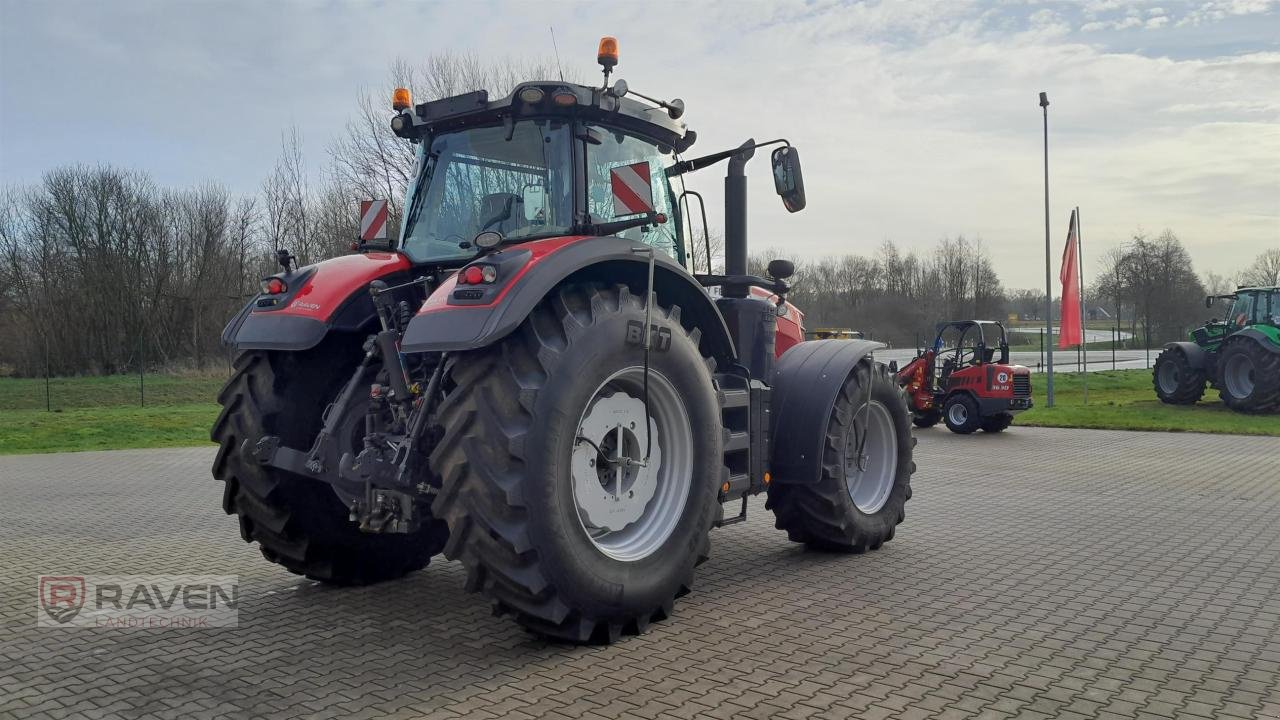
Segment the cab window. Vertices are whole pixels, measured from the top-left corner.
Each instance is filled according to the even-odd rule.
[[[683,265],[685,261],[680,219],[675,206],[675,196],[665,171],[676,162],[675,154],[670,151],[663,153],[654,145],[637,137],[599,126],[591,126],[602,140],[600,145],[587,145],[587,203],[592,223],[606,222],[636,216],[615,203],[611,175],[614,168],[643,162],[647,162],[654,210],[667,216],[667,223],[633,228],[617,233],[620,237],[645,243],[665,252]]]

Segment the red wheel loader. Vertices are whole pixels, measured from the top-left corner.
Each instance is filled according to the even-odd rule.
[[[799,152],[785,140],[755,142],[697,157],[689,153],[697,136],[683,123],[684,103],[652,99],[608,78],[617,62],[617,42],[606,37],[597,56],[606,77],[601,87],[533,80],[496,99],[483,90],[413,105],[406,90],[395,93],[390,127],[417,152],[398,241],[303,268],[284,267],[226,328],[223,338],[238,355],[212,436],[220,445],[212,473],[225,483],[224,509],[239,517],[243,539],[258,543],[267,559],[310,578],[337,584],[370,584],[418,570],[439,552],[467,567],[469,586],[535,633],[572,642],[608,642],[669,616],[710,551],[710,529],[745,519],[748,497],[764,493],[778,525],[793,541],[843,553],[874,550],[893,537],[911,490],[913,440],[904,393],[871,353],[882,345],[862,340],[804,342],[799,311],[785,301],[792,263],[775,259],[765,277],[747,274],[746,167],[757,148],[769,147],[774,187],[791,213],[805,208]],[[725,274],[694,274],[688,259],[698,248],[686,230],[686,178],[725,162]]]
[[[914,424],[925,429],[943,420],[954,433],[969,434],[980,429],[992,433],[1001,432],[1010,425],[1015,415],[1032,407],[1030,369],[1024,366],[1010,364],[1006,330],[1000,322],[967,320],[939,324],[934,344],[897,372],[897,381],[907,390]]]

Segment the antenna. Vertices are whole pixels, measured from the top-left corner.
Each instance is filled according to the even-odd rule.
[[[564,80],[563,72],[558,53],[558,45],[557,47],[554,31],[554,26],[549,26],[551,34],[557,67],[559,74],[559,78],[562,83]]]

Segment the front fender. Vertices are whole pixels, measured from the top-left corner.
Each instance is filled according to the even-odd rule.
[[[1205,369],[1207,362],[1207,356],[1203,348],[1192,342],[1182,341],[1168,343],[1163,347],[1166,349],[1176,349],[1180,351],[1186,359],[1190,368],[1195,369]]]
[[[403,352],[435,352],[468,350],[485,347],[501,340],[515,330],[547,295],[565,281],[625,283],[642,290],[647,280],[648,255],[634,251],[648,246],[615,237],[566,237],[514,245],[503,253],[528,253],[528,260],[514,273],[509,285],[497,289],[492,300],[482,304],[468,304],[457,296],[456,275],[445,281],[425,302],[407,328],[401,346]],[[709,295],[681,266],[660,250],[655,255],[654,291],[661,302],[679,305],[684,326],[700,328],[703,353],[730,363],[735,357],[733,344],[723,320]]]
[[[779,358],[775,370],[772,398],[772,432],[773,442],[771,466],[774,482],[809,484],[820,481],[827,424],[843,386],[858,364],[873,351],[885,347],[883,343],[866,340],[816,340],[798,343]]]
[[[257,295],[227,324],[222,336],[223,345],[237,352],[251,349],[272,350],[306,350],[320,343],[330,331],[365,331],[377,316],[367,290],[369,283],[377,279],[391,280],[408,274],[410,261],[400,253],[370,252],[332,258],[294,271],[284,277],[290,289],[280,296]]]

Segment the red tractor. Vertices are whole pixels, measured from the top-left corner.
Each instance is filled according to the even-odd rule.
[[[804,209],[805,198],[798,153],[787,141],[751,142],[709,155],[686,157],[696,135],[683,124],[684,102],[653,100],[608,77],[617,60],[616,41],[604,39],[598,57],[606,72],[602,87],[549,81],[525,82],[500,99],[479,91],[415,105],[397,89],[391,128],[417,151],[398,242],[301,268],[284,267],[228,325],[223,338],[238,355],[212,436],[220,445],[212,473],[225,483],[224,509],[238,516],[243,539],[258,542],[266,558],[306,577],[337,584],[366,584],[422,569],[437,552],[464,563],[469,585],[535,633],[571,641],[610,641],[668,616],[710,551],[710,529],[745,519],[748,496],[766,493],[778,527],[809,547],[854,553],[877,549],[893,537],[910,491],[914,440],[904,394],[872,352],[883,345],[865,340],[804,341],[800,312],[785,301],[792,263],[775,259],[764,277],[747,274],[746,167],[756,148],[770,146],[774,186],[789,212]],[[725,160],[725,275],[689,271],[693,241],[684,231],[684,181],[689,174]]]
[[[914,360],[897,372],[897,381],[907,390],[914,424],[925,429],[943,420],[954,433],[969,434],[981,429],[987,432],[1001,432],[1009,426],[1017,413],[1032,407],[1030,369],[1024,366],[1009,364],[1009,351],[1005,329],[1001,323],[993,321],[954,321],[938,325],[938,334],[931,348],[921,351]],[[994,340],[998,329],[998,345],[991,347],[987,338]]]

